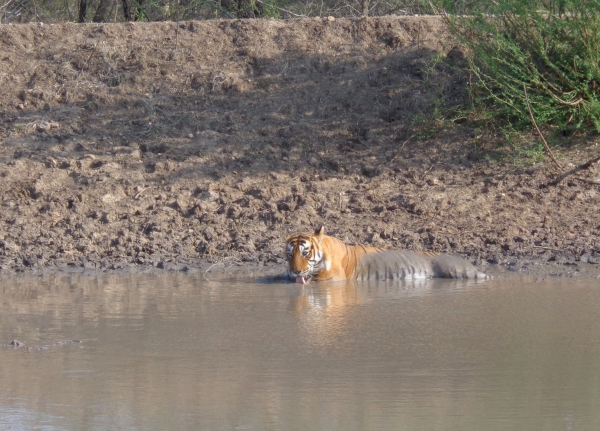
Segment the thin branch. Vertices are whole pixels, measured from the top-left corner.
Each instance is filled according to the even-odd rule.
[[[589,180],[589,179],[578,177],[574,177],[574,179],[579,181],[595,185],[600,185],[600,181]]]
[[[531,247],[533,248],[537,248],[545,250],[553,251],[558,252],[566,252],[566,250],[558,249],[550,247],[542,246],[537,246],[535,245]]]
[[[178,0],[177,4],[176,17],[176,24],[175,51],[176,52],[178,48],[178,43],[179,23],[179,15],[180,5],[180,1]]]
[[[600,162],[600,155],[590,160],[583,164],[578,168],[581,170],[586,169],[592,166],[598,162],[599,160]]]
[[[596,163],[600,161],[600,155],[595,157],[580,165],[560,175],[560,176],[550,183],[550,185],[555,185],[559,183],[564,179],[569,176],[577,172],[587,169]],[[586,179],[579,177],[574,177],[574,179],[584,182],[592,184],[600,184],[600,183],[595,181]]]
[[[150,186],[145,188],[144,188],[139,191],[133,198],[134,199],[138,199],[141,195],[143,193],[147,190],[152,188],[152,186]]]
[[[272,4],[271,7],[275,7],[274,8],[289,14],[296,17],[300,17],[305,18],[309,16],[301,14],[297,14],[295,13],[290,11]],[[261,0],[256,0],[256,2],[261,4],[264,5],[264,2]]]
[[[561,166],[555,158],[549,146],[539,128],[532,112],[527,93],[525,83],[523,83],[523,88],[526,102],[532,122],[543,143],[545,149],[550,158],[554,162],[561,172],[563,170]]]
[[[7,7],[13,0],[8,0],[6,3],[1,6],[0,5],[0,10],[1,10]]]

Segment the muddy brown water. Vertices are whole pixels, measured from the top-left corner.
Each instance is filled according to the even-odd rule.
[[[79,276],[3,279],[0,291],[0,343],[23,342],[24,348],[0,347],[0,429],[89,430],[163,430],[167,429],[224,430],[600,430],[600,279],[563,279],[510,276],[479,283],[446,280],[394,283],[300,285],[256,282],[252,279],[207,280],[198,274],[139,275]],[[53,346],[57,342],[75,339],[82,343]]]

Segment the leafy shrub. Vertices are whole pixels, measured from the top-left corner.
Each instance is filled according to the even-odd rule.
[[[474,76],[473,96],[479,100],[496,102],[496,113],[516,125],[530,124],[523,86],[525,83],[534,116],[538,122],[557,126],[568,129],[591,126],[600,132],[600,0],[483,0],[470,3],[440,0],[439,6],[443,8],[445,18],[452,32],[457,35],[467,48],[470,68]]]

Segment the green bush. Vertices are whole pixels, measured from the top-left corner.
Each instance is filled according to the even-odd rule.
[[[451,32],[457,35],[467,48],[470,67],[474,76],[473,95],[479,101],[494,102],[496,114],[508,119],[513,125],[531,124],[524,95],[523,84],[527,85],[527,91],[534,115],[538,123],[558,126],[564,130],[590,126],[600,132],[600,0],[483,0],[469,3],[444,0],[439,0]]]

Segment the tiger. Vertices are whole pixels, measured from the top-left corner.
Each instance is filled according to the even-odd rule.
[[[416,252],[408,250],[396,251],[365,245],[349,245],[334,237],[325,235],[324,226],[320,226],[312,233],[303,232],[294,234],[287,233],[286,249],[287,269],[284,277],[301,284],[307,284],[310,280],[319,281],[339,281],[352,279],[363,280],[381,280],[415,278],[457,278],[488,279],[487,275],[479,271],[469,262],[458,257],[427,251]]]

